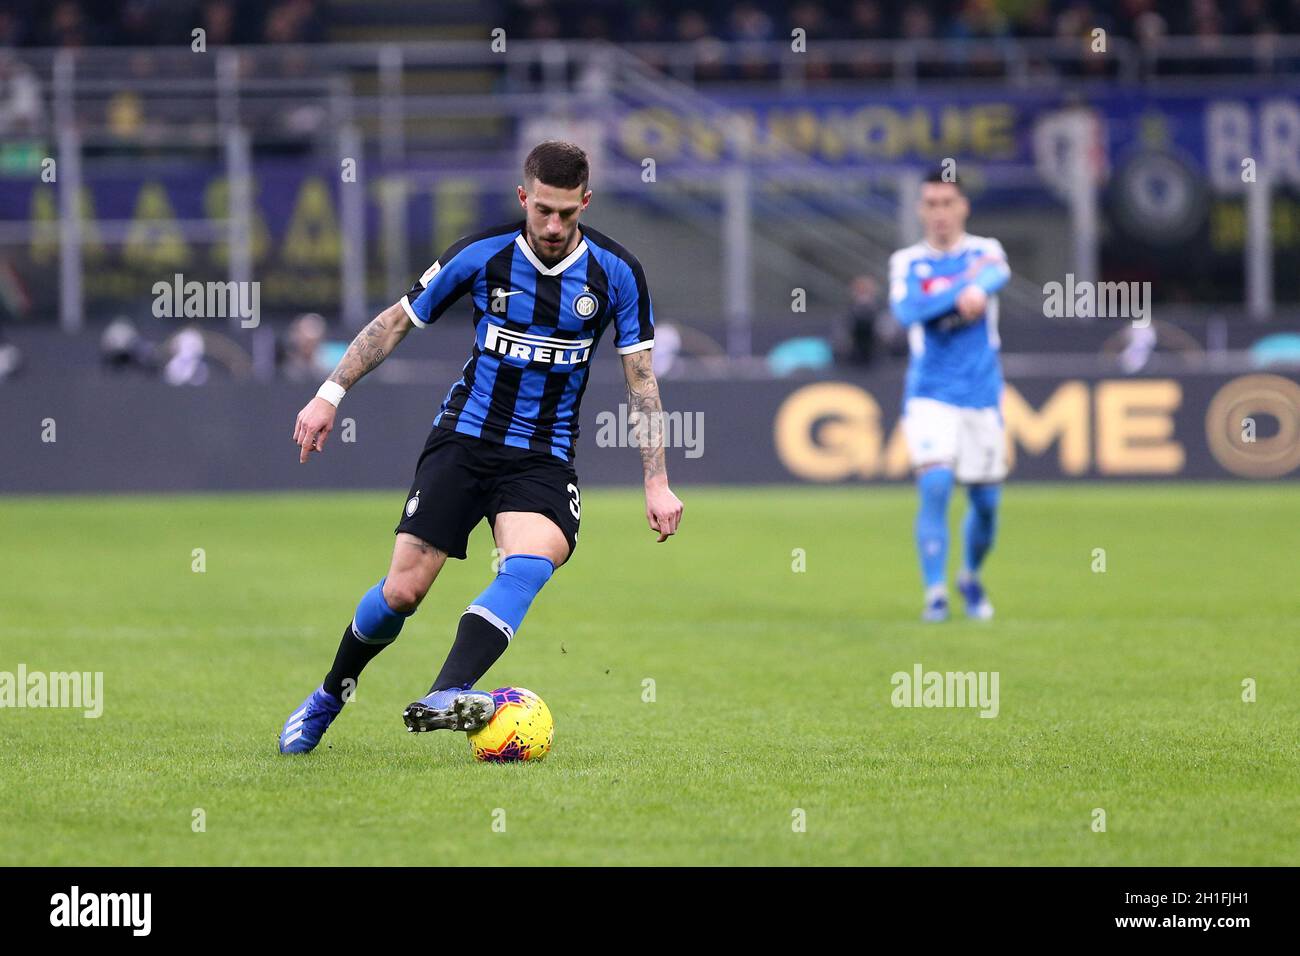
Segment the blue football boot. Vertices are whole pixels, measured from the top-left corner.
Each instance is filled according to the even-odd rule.
[[[343,701],[324,691],[322,687],[315,690],[287,719],[279,735],[279,751],[283,754],[308,753],[316,747],[327,729],[343,708]]]
[[[967,617],[978,620],[991,620],[994,615],[994,609],[978,579],[972,575],[964,575],[958,578],[958,588],[962,595],[965,602]]]
[[[486,725],[496,708],[492,693],[466,688],[455,687],[433,692],[408,705],[402,715],[409,732],[423,732],[441,729],[469,732],[477,731]]]

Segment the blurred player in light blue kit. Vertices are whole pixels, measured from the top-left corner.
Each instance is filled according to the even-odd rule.
[[[905,387],[903,425],[920,497],[915,533],[925,590],[923,619],[941,622],[949,617],[946,564],[948,549],[947,510],[955,481],[966,485],[970,504],[964,523],[963,563],[957,582],[970,618],[991,619],[994,609],[979,580],[979,570],[994,541],[1002,480],[1006,472],[1005,439],[1000,405],[1003,384],[999,356],[997,291],[1011,278],[1004,251],[999,241],[965,233],[970,207],[955,174],[944,171],[929,175],[921,186],[919,210],[924,240],[894,253],[890,260],[890,300],[895,317],[908,331],[911,356]]]

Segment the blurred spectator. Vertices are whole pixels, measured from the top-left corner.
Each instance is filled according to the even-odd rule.
[[[959,40],[1000,39],[1010,36],[1009,22],[992,0],[965,0],[956,16],[947,29],[947,36]]]
[[[667,36],[667,29],[662,12],[654,7],[645,6],[638,9],[633,21],[631,40],[635,42],[655,42],[664,40]]]
[[[1119,364],[1124,372],[1131,375],[1140,372],[1147,364],[1157,345],[1157,331],[1149,325],[1145,327],[1131,327],[1125,331],[1127,339],[1118,356]]]
[[[798,27],[806,31],[808,38],[828,38],[828,18],[825,8],[819,3],[808,0],[802,0],[790,8],[788,17],[791,28]]]
[[[887,309],[881,310],[880,285],[874,276],[860,275],[852,280],[850,287],[850,307],[832,329],[832,343],[835,360],[844,364],[867,365],[875,359],[880,344],[888,345],[895,323]]]
[[[1075,2],[1067,5],[1056,18],[1055,35],[1061,39],[1083,39],[1088,37],[1093,29],[1097,27],[1105,28],[1105,25],[1099,23],[1099,17],[1087,2]]]
[[[1052,32],[1052,9],[1049,0],[1024,0],[1020,3],[1005,5],[1011,8],[1007,12],[1012,24],[1014,33],[1018,36],[1027,38],[1048,37]]]
[[[141,46],[153,44],[160,33],[165,32],[165,24],[167,11],[158,0],[128,0],[121,5],[116,28],[116,42],[129,46]],[[94,42],[101,42],[100,37],[96,36]]]
[[[561,35],[560,21],[550,10],[542,10],[531,18],[528,34],[529,39],[536,40],[543,40],[558,39]]]
[[[1215,0],[1193,0],[1191,5],[1192,33],[1202,41],[1202,45],[1207,48],[1217,47],[1223,35],[1222,22]]]
[[[171,356],[164,367],[163,378],[166,383],[172,385],[191,385],[200,386],[207,382],[209,375],[209,369],[204,357],[205,350],[203,334],[196,328],[187,328],[177,333],[170,341]]]
[[[1267,36],[1300,32],[1300,0],[1169,0],[795,0],[788,5],[766,0],[741,0],[736,3],[634,0],[507,0],[501,7],[512,34],[535,39],[610,39],[622,42],[694,41],[718,37],[742,43],[783,41],[796,26],[818,39],[984,39],[1055,36],[1078,38],[1097,26],[1148,40],[1161,34],[1194,36],[1211,49],[1225,36]],[[197,22],[214,46],[254,42],[298,44],[326,40],[330,5],[324,0],[267,0],[262,4],[225,0],[8,0],[0,15],[0,46],[23,44],[62,46],[174,44]],[[436,24],[430,23],[428,38],[436,36]]]
[[[206,30],[206,41],[210,47],[255,42],[288,43],[315,43],[327,39],[329,5],[323,0],[272,0],[260,4],[235,0],[56,0],[52,3],[35,0],[6,0],[0,15],[0,46],[29,45],[72,47],[91,46],[158,46],[190,43],[190,30],[197,25]]]
[[[0,382],[14,375],[21,365],[21,354],[17,348],[6,340],[0,331]]]
[[[1128,24],[1132,35],[1143,47],[1150,47],[1159,43],[1168,33],[1168,24],[1165,18],[1156,8],[1154,0],[1125,0],[1122,9],[1122,18],[1124,23]]]
[[[317,5],[311,0],[281,0],[267,12],[263,40],[269,43],[306,43],[323,39],[323,25],[320,20]]]
[[[292,321],[288,328],[280,360],[281,376],[290,381],[309,383],[319,381],[330,371],[322,360],[321,347],[324,342],[327,329],[323,317],[315,313],[308,313],[299,316]]]
[[[48,45],[66,47],[79,47],[87,44],[85,16],[81,6],[72,0],[62,0],[53,6],[47,41]]]
[[[679,15],[676,22],[676,39],[680,41],[697,41],[712,38],[712,31],[709,23],[702,13],[695,10],[688,10]]]
[[[44,106],[40,93],[39,82],[34,72],[25,64],[11,55],[0,49],[0,136],[8,138],[40,134],[43,124]]]
[[[752,3],[742,3],[733,7],[730,18],[730,39],[743,42],[770,41],[774,35],[772,20],[770,16]],[[798,18],[792,11],[792,21],[799,24]]]
[[[878,39],[888,36],[881,5],[877,0],[857,0],[851,5],[847,35],[852,38],[861,39]]]
[[[135,326],[124,316],[118,316],[105,327],[100,339],[100,354],[103,365],[110,372],[152,372],[157,364],[155,347],[141,337]]]
[[[21,278],[7,261],[0,260],[0,279],[4,279],[0,286],[0,382],[13,375],[21,364],[21,351],[9,341],[4,332],[3,320],[12,315],[25,315],[30,312],[31,304],[30,298],[22,282]]]
[[[208,0],[201,8],[200,24],[206,33],[206,42],[211,46],[229,45],[235,42],[236,15],[233,3],[228,0]]]
[[[656,324],[655,333],[655,346],[652,352],[652,364],[654,373],[658,376],[665,376],[671,373],[682,351],[682,336],[674,325],[666,323]]]
[[[773,23],[769,15],[751,3],[741,3],[733,9],[729,24],[729,38],[739,46],[738,53],[741,74],[747,78],[758,79],[766,77],[770,64],[768,55],[762,45],[774,39]]]
[[[914,2],[908,4],[902,14],[900,24],[900,36],[905,39],[916,40],[929,40],[934,38],[935,34],[934,22],[927,6],[921,3]]]

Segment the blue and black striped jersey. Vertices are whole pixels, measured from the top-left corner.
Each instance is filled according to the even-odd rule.
[[[522,220],[457,240],[419,279],[400,302],[413,323],[421,328],[437,320],[455,301],[468,293],[472,301],[475,341],[472,355],[444,400],[433,425],[497,443],[539,451],[572,461],[578,432],[578,408],[588,379],[590,359],[607,325],[614,323],[616,351],[623,355],[653,346],[653,311],[644,273],[637,259],[623,247],[590,227],[580,226],[580,242],[573,252],[553,267],[544,266],[527,242]]]

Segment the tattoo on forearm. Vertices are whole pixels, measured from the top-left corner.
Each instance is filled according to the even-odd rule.
[[[330,381],[336,382],[345,388],[350,388],[367,373],[382,363],[387,354],[384,347],[389,336],[389,330],[385,317],[381,314],[374,319],[356,336],[330,377]]]
[[[626,368],[630,409],[629,419],[635,422],[645,479],[666,474],[662,404],[649,350],[629,354]]]

